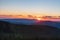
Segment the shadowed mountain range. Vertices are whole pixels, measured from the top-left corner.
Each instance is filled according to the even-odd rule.
[[[3,37],[5,32],[6,37],[7,37],[6,33],[16,33],[20,35],[19,37],[23,38],[24,39],[37,38],[35,37],[40,38],[60,38],[60,29],[58,29],[58,28],[47,25],[42,25],[42,23],[37,23],[40,25],[33,24],[35,25],[31,25],[19,24],[15,24],[5,21],[0,21],[0,33],[1,37],[3,34]],[[2,32],[2,35],[1,34]],[[13,34],[13,35],[14,35],[15,34]]]

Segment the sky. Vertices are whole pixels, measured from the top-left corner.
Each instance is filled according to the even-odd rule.
[[[44,15],[49,16],[60,16],[60,0],[0,0],[0,15],[41,15],[46,16]]]

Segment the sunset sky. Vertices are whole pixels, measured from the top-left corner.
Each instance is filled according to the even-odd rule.
[[[43,16],[47,15],[48,17],[48,15],[53,16],[60,16],[60,0],[0,0],[0,15],[43,15]]]

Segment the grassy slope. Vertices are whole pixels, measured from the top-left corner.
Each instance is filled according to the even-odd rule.
[[[47,26],[47,25],[23,25],[22,23],[21,25],[11,24],[12,23],[4,22],[4,21],[0,21],[0,34],[1,36],[0,37],[2,36],[3,37],[5,38],[5,37],[8,37],[9,38],[8,35],[10,35],[11,37],[12,38],[15,39],[16,38],[16,39],[21,38],[21,39],[31,39],[32,38],[32,39],[35,39],[35,38],[59,38],[60,37],[60,29],[54,28],[55,27]],[[4,33],[2,33],[3,31]],[[15,38],[13,38],[13,37],[15,37]],[[12,37],[12,36],[14,36]],[[16,33],[17,33],[17,34]],[[3,36],[2,35],[3,35]]]

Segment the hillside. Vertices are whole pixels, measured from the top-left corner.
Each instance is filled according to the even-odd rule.
[[[14,34],[14,36],[21,35],[18,37],[25,39],[29,39],[38,37],[36,38],[58,38],[59,40],[60,36],[60,29],[58,29],[58,28],[47,25],[29,25],[19,24],[15,24],[3,21],[0,21],[0,35],[1,35],[0,38],[2,36],[3,37],[7,37],[7,34],[11,35],[12,34],[11,38]],[[2,33],[3,34],[1,34],[1,33]],[[17,33],[17,34],[16,35],[16,33]],[[5,34],[5,35],[4,36],[4,34]]]

